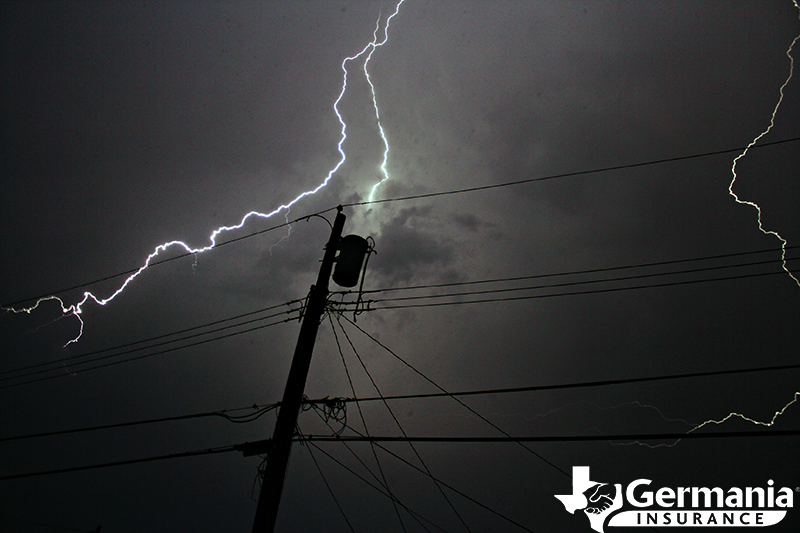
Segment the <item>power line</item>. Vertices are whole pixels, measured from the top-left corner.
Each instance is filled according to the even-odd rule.
[[[682,379],[728,375],[800,369],[800,364],[790,364],[765,367],[700,372],[631,378],[561,384],[475,390],[465,391],[399,395],[379,397],[349,398],[337,398],[337,400],[349,403],[357,403],[384,400],[401,400],[446,397],[518,393],[579,388],[586,388],[638,383]],[[319,400],[307,400],[306,403],[322,403],[331,399],[321,399]]]
[[[393,436],[310,436],[296,437],[294,441],[339,442],[407,442],[430,443],[508,443],[531,442],[579,442],[602,441],[623,441],[699,439],[767,437],[789,437],[800,436],[800,429],[790,430],[737,431],[725,432],[703,433],[653,433],[631,434],[601,435],[535,436],[516,436],[474,437],[470,436],[458,437],[427,437],[417,436],[413,437]]]
[[[319,464],[314,456],[311,445],[308,448],[311,457],[324,483],[341,514],[349,528],[352,533],[356,533],[352,525],[344,511],[335,494],[335,493],[328,482]]]
[[[343,315],[341,316],[362,333],[402,363],[438,389],[443,393],[448,394],[446,390],[402,358],[389,348],[371,335],[354,322]],[[456,402],[490,426],[505,436],[510,437],[508,433],[472,408],[456,397],[451,395],[450,397]],[[522,442],[518,442],[519,445],[539,459],[568,477],[572,477],[569,474],[537,452],[526,446]]]
[[[467,437],[377,436],[364,437],[341,436],[297,436],[292,439],[297,442],[368,442],[469,443],[571,442],[614,441],[671,440],[691,439],[789,437],[800,436],[800,430],[774,430],[697,433],[665,433],[565,436],[535,436]],[[4,481],[48,475],[68,473],[172,459],[233,452],[237,451],[242,452],[258,446],[263,442],[254,442],[207,449],[119,461],[50,470],[0,476],[0,481]]]
[[[370,445],[371,450],[381,476],[379,481],[369,468],[367,469],[392,497],[392,502],[394,510],[403,531],[406,531],[404,523],[397,507],[396,499],[389,485],[374,445]],[[342,348],[330,313],[327,314],[334,337],[335,343],[343,365],[350,389],[354,397],[357,395],[350,374]],[[357,403],[357,409],[366,434],[369,434],[369,430],[361,408]],[[348,448],[354,456],[355,455],[353,451]],[[328,425],[327,419],[325,422]]]
[[[72,361],[86,357],[126,348],[197,330],[202,329],[215,325],[236,320],[303,301],[301,300],[292,300],[283,303],[225,318],[183,329],[111,347],[101,349],[55,360],[26,366],[4,371],[0,371],[0,376],[4,375],[42,367],[44,366]],[[279,313],[255,320],[261,320],[278,316],[283,313]],[[230,327],[236,327],[253,321],[248,321]],[[190,337],[167,342],[176,342]],[[284,313],[292,312],[298,309],[292,309]],[[149,346],[141,349],[151,348],[155,346]]]
[[[428,472],[424,471],[417,466],[387,448],[376,442],[372,442],[369,444],[379,447],[385,452],[421,473],[434,479],[437,483],[442,485],[473,503],[487,510],[514,525],[528,532],[533,533],[533,531],[482,503],[443,481],[435,478]],[[364,436],[352,427],[347,426],[350,430],[355,432],[359,436]],[[344,444],[347,445],[346,441]]]
[[[266,413],[276,408],[280,405],[276,403],[262,406],[256,405],[226,410],[158,418],[111,424],[46,432],[8,437],[0,438],[0,442],[46,437],[110,429],[176,421],[210,417],[220,417],[234,423],[248,423],[256,420]],[[245,415],[233,416],[227,413],[243,410],[255,410],[255,412]]]
[[[89,530],[73,528],[61,526],[57,526],[29,520],[12,517],[5,515],[0,515],[0,519],[4,519],[26,524],[34,525],[50,529],[66,531],[80,532],[87,533],[96,533],[100,528]]]
[[[433,481],[440,493],[456,516],[467,531],[471,533],[471,530],[461,515],[447,496],[425,462],[413,443],[409,442],[409,445],[420,463],[423,467],[428,475]],[[381,392],[356,349],[338,317],[337,322],[363,369],[379,396],[383,396]],[[386,401],[382,402],[402,434],[406,436],[405,431],[388,403]]]
[[[772,248],[752,251],[731,253],[636,264],[630,265],[620,265],[590,269],[519,276],[434,284],[426,284],[411,286],[392,287],[359,291],[336,291],[331,293],[346,295],[360,292],[364,294],[386,292],[462,286],[495,283],[510,282],[557,277],[583,275],[624,270],[645,268],[729,258],[768,253],[781,252],[780,248]],[[777,263],[782,265],[783,259],[777,259],[745,263],[741,263],[668,272],[653,275],[666,275],[676,273],[687,273],[700,271]],[[795,245],[784,248],[788,250],[799,249],[800,245]],[[798,258],[791,258],[786,261],[796,260]],[[628,279],[626,278],[613,278],[617,279]]]
[[[625,169],[648,166],[743,151],[745,147],[734,148],[660,159],[630,164],[613,166],[573,172],[556,174],[547,176],[481,186],[451,190],[379,200],[343,204],[343,207],[351,207],[411,200],[487,190],[530,183]],[[20,299],[3,305],[2,307],[9,308],[23,303],[85,287],[98,283],[134,273],[140,269],[138,267],[39,295]],[[216,244],[214,248],[218,248],[288,226],[291,224],[333,211],[335,206],[313,214],[298,218],[294,220]],[[759,144],[749,148],[756,149],[786,143],[800,141],[800,137]],[[192,255],[188,252],[151,263],[150,267],[162,264]]]
[[[367,310],[434,307],[535,299],[594,294],[730,280],[783,274],[779,272],[755,273],[687,280],[632,286],[580,291],[460,301],[385,305],[378,307],[368,307]],[[385,298],[366,300],[365,304],[386,303],[425,299],[437,299],[459,296],[473,296],[560,287],[615,282],[716,270],[768,264],[775,261],[757,261],[730,265],[721,265],[668,272],[643,274],[623,277],[579,281],[554,284],[431,295]],[[147,339],[44,363],[3,371],[0,375],[7,374],[0,381],[14,381],[23,378],[50,372],[62,372],[62,367],[41,368],[54,365],[167,337],[238,319],[300,301],[293,300],[282,304]],[[468,285],[577,274],[645,267],[769,252],[774,250],[751,251],[698,258],[690,258],[638,265],[619,266],[564,273],[555,273],[471,281],[444,285]],[[84,365],[166,345],[238,327],[284,314],[300,311],[298,307],[286,311],[215,329],[161,342],[153,345],[135,348],[119,353],[102,356],[77,363],[77,365]],[[203,341],[92,367],[79,369],[41,378],[0,387],[6,388],[74,374],[172,352],[176,350],[226,338],[232,335],[223,335]],[[434,287],[430,286],[412,286],[373,290],[368,292],[379,292]],[[7,375],[37,368],[41,369],[12,377]],[[262,328],[257,326],[238,333],[246,333]],[[355,305],[354,302],[342,302],[344,306]],[[261,327],[270,327],[273,323]]]
[[[767,253],[777,251],[770,249],[673,260],[632,265],[621,265],[603,268],[479,280],[451,283],[410,286],[368,290],[363,293],[374,293],[431,288],[436,288],[495,283],[605,272],[649,267]],[[556,284],[436,295],[375,299],[368,301],[373,303],[455,296],[487,294],[525,290],[617,281],[672,275],[767,264],[775,262],[767,260],[729,265],[721,265],[668,272]],[[150,342],[236,320],[302,301],[295,300],[180,330],[112,347],[0,372],[0,376],[55,365]],[[162,343],[99,358],[93,359],[92,362],[119,356],[233,328],[249,323],[277,316],[282,313],[279,313],[218,329],[167,341]],[[62,371],[60,367],[1,379],[0,381],[12,380],[51,371]],[[288,314],[299,309],[294,308],[284,312]],[[344,291],[340,294],[349,294],[353,291]],[[799,248],[794,246],[787,249]]]
[[[563,173],[541,177],[467,188],[386,199],[343,204],[344,207],[351,207],[427,198],[488,190],[537,182],[578,176],[654,165],[738,152],[746,149],[746,147],[735,148],[694,154],[685,156],[679,156],[630,164],[619,165],[588,170]],[[799,141],[800,137],[754,145],[750,149],[770,146],[785,143]]]
[[[367,300],[363,300],[362,303],[375,303],[451,297],[460,296],[506,293],[521,291],[595,284],[653,278],[695,273],[726,269],[761,265],[782,262],[770,260],[730,265],[722,265],[665,272],[632,275],[613,278],[596,279],[556,283],[545,285],[535,285],[497,289],[429,295],[423,295]],[[565,274],[554,274],[554,276],[560,276]],[[712,281],[713,278],[706,278]],[[779,274],[784,272],[774,272]]]
[[[389,493],[383,491],[333,456],[312,442],[308,442],[309,446],[312,446],[353,475],[381,494],[395,501],[411,515],[421,520],[423,520],[437,529],[446,533],[446,530],[415,512],[402,503]]]
[[[141,458],[82,466],[50,470],[0,476],[0,481],[3,481],[57,474],[67,473],[135,464],[172,459],[205,455],[227,453],[241,450],[235,445],[233,446],[226,446],[208,449]]]
[[[135,348],[118,353],[106,355],[72,363],[70,373],[74,374],[83,370],[74,370],[75,366],[88,364],[167,345],[240,327],[244,325],[262,321],[282,315],[300,311],[300,307],[262,317],[257,318],[207,331],[184,336],[179,338],[165,341],[147,346]],[[43,366],[64,363],[95,354],[116,350],[121,347],[109,348],[35,365],[25,368],[6,371],[5,374],[18,372],[30,368],[38,368]],[[0,378],[0,382],[13,380],[54,371],[61,371],[61,367],[55,367],[36,370],[23,374],[8,377]],[[199,330],[203,326],[197,326],[184,331]],[[129,346],[149,341],[137,341],[126,346]],[[173,333],[156,337],[161,338],[172,335]],[[138,358],[132,358],[124,361],[136,360]],[[291,318],[286,321],[294,320]],[[225,338],[221,336],[216,338]]]
[[[765,367],[758,367],[654,376],[561,384],[527,386],[521,387],[482,389],[462,391],[366,397],[336,398],[334,400],[346,403],[359,403],[384,400],[388,401],[445,397],[524,393],[529,392],[610,386],[638,383],[741,374],[800,369],[800,364],[790,364]],[[264,412],[279,407],[280,403],[257,405],[200,413],[95,426],[54,431],[0,438],[0,442],[52,436],[166,422],[206,417],[223,417],[232,422],[250,422],[249,417],[260,417]],[[310,405],[329,403],[331,398],[307,399],[302,403]],[[227,413],[253,409],[257,412],[241,416],[231,416]]]
[[[362,312],[395,309],[404,309],[447,306],[527,300],[572,296],[578,296],[644,289],[696,284],[719,281],[725,281],[786,274],[782,271],[776,272],[747,274],[703,279],[668,282],[644,285],[580,291],[499,298],[448,302],[436,302],[421,304],[389,305],[360,309]],[[392,302],[400,299],[384,299],[380,302]],[[368,304],[376,300],[365,300],[362,304]],[[355,305],[355,302],[344,302],[344,305]],[[429,298],[440,297],[434,295]],[[467,296],[472,293],[463,293]]]
[[[401,503],[399,499],[389,488],[388,483],[378,478],[375,474],[353,450],[347,443],[343,443],[345,448],[374,479],[386,491],[386,495],[393,500],[393,505],[399,505],[408,510],[408,508]],[[321,409],[316,405],[312,405],[314,412],[326,425],[330,429],[332,434],[338,433],[331,425],[327,415],[320,414]],[[424,529],[430,533],[430,531],[414,513],[409,513],[417,522]],[[374,443],[369,446],[373,450],[377,447]],[[402,519],[400,519],[401,527],[405,528]],[[347,426],[342,421],[342,430]],[[314,446],[313,443],[309,443],[309,446]],[[377,456],[375,461],[378,461]],[[380,461],[378,463],[380,468]],[[372,452],[376,455],[376,452]]]
[[[118,361],[113,361],[92,367],[80,369],[76,369],[74,372],[41,377],[22,382],[0,386],[0,389],[6,389],[39,382],[60,378],[116,365],[174,352],[180,350],[205,344],[236,336],[285,323],[295,319],[290,318],[257,326],[244,330],[230,333],[209,339],[206,339],[185,345],[175,347]]]
[[[132,274],[140,270],[141,266],[109,275],[89,281],[39,295],[25,298],[0,306],[4,308],[9,308],[24,303],[55,295],[89,286],[123,276]],[[316,213],[299,218],[242,236],[215,244],[214,249],[221,247],[279,229],[309,218],[327,213],[337,208],[333,207]],[[164,264],[169,262],[197,254],[187,252],[171,257],[149,263],[148,268]]]

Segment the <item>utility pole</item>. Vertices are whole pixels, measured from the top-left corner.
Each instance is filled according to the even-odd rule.
[[[316,337],[327,299],[329,282],[337,249],[341,236],[346,217],[342,212],[342,206],[338,206],[330,238],[326,246],[317,281],[311,288],[278,416],[268,453],[268,457],[252,531],[254,533],[272,533],[275,526],[293,438]]]

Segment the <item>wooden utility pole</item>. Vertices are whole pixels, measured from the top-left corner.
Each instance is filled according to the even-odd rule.
[[[252,531],[254,533],[272,533],[275,526],[293,438],[316,337],[327,299],[329,282],[338,245],[346,218],[340,205],[325,250],[316,284],[312,285],[301,327],[270,447]]]

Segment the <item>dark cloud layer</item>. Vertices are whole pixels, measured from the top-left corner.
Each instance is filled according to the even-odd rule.
[[[345,233],[374,237],[376,250],[366,274],[367,299],[410,298],[370,305],[403,308],[344,315],[425,375],[451,391],[568,383],[796,364],[800,289],[780,267],[780,241],[759,231],[755,208],[737,204],[728,191],[735,152],[648,165],[639,163],[744,147],[768,127],[791,64],[785,53],[800,29],[797,7],[789,1],[496,2],[406,0],[369,66],[387,140],[389,180],[376,190],[381,200],[542,178],[550,179],[465,193],[347,207]],[[87,290],[108,297],[134,268],[159,244],[176,238],[203,247],[216,227],[236,224],[251,210],[268,212],[321,182],[338,163],[341,126],[331,108],[341,90],[343,58],[359,52],[394,8],[391,2],[84,2],[7,2],[0,10],[0,156],[2,160],[0,302],[7,304],[54,292],[72,304]],[[235,242],[186,258],[173,248],[106,307],[86,305],[82,340],[65,346],[82,325],[49,301],[35,312],[0,316],[1,372],[56,362],[46,381],[0,389],[0,437],[265,404],[280,399],[298,331],[296,321],[240,332],[284,320],[282,302],[303,300],[316,275],[330,227],[317,217],[281,225],[319,211],[332,221],[334,205],[364,202],[379,179],[384,148],[361,60],[348,63],[348,90],[337,106],[347,124],[346,159],[324,190],[269,219],[256,217],[218,240]],[[591,465],[593,479],[617,483],[644,477],[661,486],[796,486],[795,437],[687,441],[661,448],[605,442],[538,443],[528,451],[516,444],[420,444],[416,450],[437,477],[534,531],[589,531],[585,515],[570,515],[553,495],[569,492],[572,465]],[[0,530],[42,531],[36,524],[104,531],[249,531],[254,514],[253,486],[259,459],[226,454],[0,482]],[[766,422],[797,392],[797,370],[464,398],[470,407],[513,435],[578,435],[678,431],[735,412]],[[187,451],[268,438],[276,418],[270,412],[255,423],[235,425],[216,418],[1,443],[0,476]],[[391,503],[312,447],[294,447],[277,530],[350,531],[313,461],[315,458],[355,530],[402,530]],[[322,323],[305,394],[321,398],[360,395],[429,393],[436,388],[346,321]],[[760,144],[797,137],[800,95],[793,77],[769,133],[737,165],[736,194],[761,205],[763,226],[786,237],[791,270],[799,241],[796,141],[760,148]],[[498,435],[452,398],[393,401],[394,414],[409,435]],[[377,452],[391,488],[405,504],[450,532],[465,529],[431,481],[385,452]],[[166,342],[183,329],[195,341],[231,336],[164,353],[129,351],[138,360],[81,373],[83,360],[112,364],[144,339]],[[509,523],[445,489],[471,531],[511,530]],[[380,401],[361,406],[371,434],[396,435],[400,431]],[[338,443],[319,447],[371,480],[365,468]],[[313,413],[299,419],[304,433],[331,432]],[[776,420],[773,430],[799,427],[795,404]],[[497,280],[524,279],[410,291],[409,286]],[[796,531],[800,516],[794,508],[774,531]],[[716,429],[733,431],[757,428],[737,417]],[[352,449],[377,474],[373,454],[365,444]],[[392,444],[389,450],[418,465],[408,445]],[[246,319],[249,323],[203,336],[202,324],[225,328]],[[350,404],[347,421],[361,430],[361,416]],[[401,510],[407,531],[425,530]],[[477,291],[440,300],[416,297]]]

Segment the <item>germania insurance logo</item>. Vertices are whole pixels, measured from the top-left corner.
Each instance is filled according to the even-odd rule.
[[[601,483],[590,480],[589,466],[573,467],[573,493],[565,495],[556,495],[570,514],[581,509],[588,518],[591,528],[599,533],[604,533],[604,527],[646,527],[650,526],[669,527],[763,527],[778,524],[785,516],[788,509],[793,507],[793,491],[788,487],[776,488],[772,480],[768,480],[765,487],[733,487],[725,489],[718,487],[652,487],[652,480],[638,479],[628,484],[625,488],[620,484]],[[636,509],[622,509],[629,506]]]

